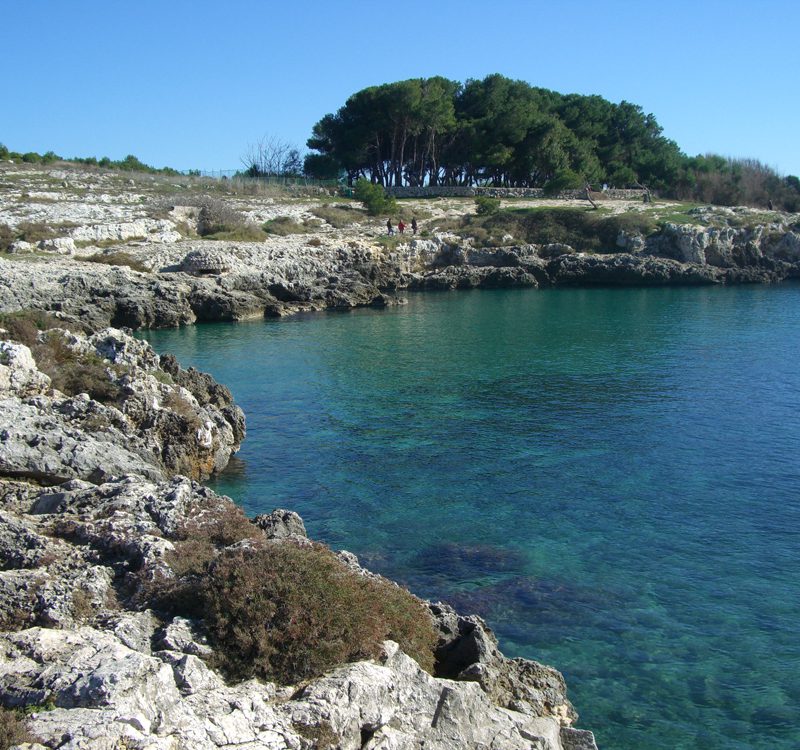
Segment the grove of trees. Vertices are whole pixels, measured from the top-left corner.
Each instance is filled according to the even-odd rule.
[[[432,185],[518,187],[541,187],[555,191],[592,184],[622,187],[643,185],[662,194],[685,198],[714,194],[724,202],[765,202],[771,197],[782,203],[800,203],[800,193],[790,178],[783,178],[754,160],[734,160],[713,156],[688,158],[673,140],[666,138],[653,114],[645,114],[640,106],[622,100],[618,105],[598,96],[559,93],[495,74],[463,84],[440,77],[412,79],[370,87],[353,94],[337,112],[326,115],[316,123],[307,144],[311,152],[304,159],[306,175],[323,179],[345,177],[349,185],[362,178],[385,187]]]

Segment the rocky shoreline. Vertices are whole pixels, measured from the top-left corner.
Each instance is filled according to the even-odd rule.
[[[397,304],[405,291],[479,288],[614,285],[709,285],[774,282],[800,278],[800,222],[797,215],[740,208],[699,207],[681,216],[692,223],[674,223],[670,203],[652,209],[661,229],[646,236],[636,230],[620,230],[612,247],[600,252],[579,252],[564,243],[529,244],[506,237],[502,247],[480,247],[442,227],[475,209],[468,200],[407,201],[403,210],[426,216],[420,235],[386,238],[382,220],[371,219],[353,205],[330,198],[226,194],[221,198],[202,194],[214,185],[184,183],[165,185],[151,177],[125,180],[118,175],[64,170],[20,170],[0,166],[0,228],[6,227],[8,253],[0,257],[0,312],[37,308],[97,331],[104,326],[145,328],[285,315],[300,311]],[[261,222],[278,222],[292,231],[283,235],[263,234],[259,241],[199,237],[208,205],[237,215],[251,230]],[[642,213],[642,204],[611,201],[606,211]],[[561,201],[559,205],[581,206],[581,201]],[[549,205],[547,201],[530,201],[533,207]]]
[[[0,550],[0,703],[8,709],[26,708],[34,748],[445,748],[543,748],[549,750],[591,750],[594,736],[572,726],[576,718],[560,673],[535,662],[504,658],[486,624],[437,602],[425,604],[436,632],[434,675],[427,673],[393,641],[385,641],[376,656],[345,664],[309,680],[285,686],[265,679],[227,680],[214,661],[221,649],[203,620],[161,610],[147,592],[154,579],[181,582],[178,560],[187,527],[201,519],[247,527],[244,537],[214,536],[209,559],[270,549],[269,545],[308,545],[301,519],[287,510],[243,522],[232,503],[197,483],[225,466],[245,435],[245,419],[226,388],[119,330],[292,314],[299,311],[397,304],[405,291],[511,287],[764,283],[800,277],[800,229],[795,215],[755,216],[746,209],[703,209],[692,226],[667,222],[656,235],[620,232],[613,253],[582,253],[565,244],[506,243],[501,247],[480,248],[435,225],[463,212],[466,205],[443,202],[413,208],[429,213],[425,235],[382,242],[383,226],[348,207],[339,207],[323,198],[226,194],[225,200],[251,223],[288,219],[294,233],[254,240],[198,238],[203,201],[191,192],[213,187],[74,170],[34,170],[0,167],[0,225],[5,225],[8,251],[0,260],[0,313],[7,315],[0,347]],[[337,560],[348,575],[375,578],[344,551]],[[13,316],[33,310],[47,323],[31,330]]]
[[[215,650],[223,647],[205,631],[203,620],[167,615],[144,596],[154,576],[176,579],[182,528],[200,518],[230,518],[241,512],[231,503],[184,475],[202,478],[223,465],[244,436],[244,419],[227,390],[202,373],[181,369],[170,355],[158,357],[148,345],[119,330],[106,329],[85,337],[56,329],[38,333],[36,345],[54,336],[78,357],[102,358],[107,378],[121,387],[106,403],[81,392],[71,397],[55,389],[25,344],[7,340],[0,345],[0,480],[0,621],[0,703],[8,709],[26,708],[34,748],[392,748],[547,748],[553,750],[595,747],[592,733],[571,728],[576,717],[560,674],[548,666],[502,656],[491,632],[478,617],[463,617],[442,603],[426,604],[436,633],[434,677],[390,641],[384,642],[376,659],[345,664],[300,684],[282,685],[263,680],[227,681],[214,665]],[[214,555],[222,555],[234,548],[247,554],[266,545],[309,545],[301,519],[291,511],[276,511],[248,522],[252,535],[237,542],[221,541]],[[350,553],[340,552],[340,565],[354,576],[374,577]]]

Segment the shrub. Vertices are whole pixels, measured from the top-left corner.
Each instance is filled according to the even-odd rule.
[[[603,249],[616,249],[616,241],[619,234],[622,230],[627,234],[640,234],[646,236],[657,230],[657,222],[652,216],[637,213],[633,214],[619,214],[606,217],[597,222],[597,234]]]
[[[47,312],[35,310],[25,310],[11,313],[0,313],[0,327],[7,331],[7,337],[12,340],[27,345],[30,349],[37,344],[37,338],[40,331],[62,326],[62,322]]]
[[[382,186],[361,178],[356,183],[354,189],[354,194],[355,198],[363,203],[369,215],[374,216],[383,214],[396,212],[397,206],[394,197],[388,196]]]
[[[230,502],[223,502],[207,508],[198,505],[192,509],[190,519],[176,530],[176,537],[180,540],[197,540],[206,541],[214,546],[228,546],[248,538],[255,538],[261,535],[260,530],[250,522],[242,509]]]
[[[291,234],[295,234],[308,232],[308,228],[304,225],[298,222],[294,218],[287,216],[280,216],[266,222],[261,226],[266,233],[281,236],[286,236]]]
[[[577,189],[583,187],[584,183],[580,175],[567,168],[558,171],[555,176],[546,183],[544,187],[544,194],[550,196],[556,195],[565,190]]]
[[[221,231],[207,237],[208,239],[249,242],[263,242],[267,237],[266,233],[259,227],[248,223],[238,228],[226,231]]]
[[[12,244],[16,239],[16,233],[8,224],[0,224],[0,250],[5,251],[9,250]]]
[[[31,347],[33,355],[39,369],[50,377],[53,387],[70,396],[86,392],[92,399],[105,403],[115,403],[121,395],[121,388],[109,372],[112,365],[96,354],[79,352],[71,348],[59,331],[51,330]]]
[[[203,596],[203,580],[219,548],[236,543],[244,539],[258,537],[262,532],[247,519],[241,508],[225,501],[207,508],[198,503],[188,513],[190,519],[175,530],[174,550],[165,555],[165,560],[174,575],[170,576],[161,570],[148,578],[148,570],[141,571],[139,597],[146,605],[168,613],[202,617],[204,613]]]
[[[162,405],[176,414],[188,425],[191,430],[198,429],[202,424],[201,420],[193,403],[186,398],[177,390],[170,390],[162,400]]]
[[[362,217],[361,209],[357,209],[347,206],[338,205],[334,206],[322,206],[314,209],[310,212],[335,228],[344,228],[349,226],[355,222],[359,222]]]
[[[143,272],[148,272],[147,267],[127,253],[123,251],[108,253],[101,253],[85,258],[86,261],[90,262],[110,265],[115,266],[126,266],[136,271]]]
[[[16,235],[15,239],[26,241],[32,244],[36,244],[40,241],[55,238],[59,234],[50,226],[41,222],[22,222],[17,225],[15,233]]]
[[[253,550],[232,549],[221,553],[212,565],[204,587],[206,622],[220,658],[220,666],[233,676],[243,678],[257,676],[289,683],[318,675],[340,663],[377,656],[380,642],[386,638],[393,638],[426,669],[432,670],[436,636],[430,615],[422,603],[406,591],[387,582],[373,580],[349,569],[327,548],[317,544],[299,546],[289,542],[268,544]]]
[[[199,235],[204,236],[214,235],[223,232],[228,232],[240,229],[246,225],[245,217],[220,200],[207,198],[202,201],[199,214],[197,231]]]
[[[495,214],[499,212],[501,203],[500,198],[493,198],[485,196],[479,196],[475,198],[476,209],[476,213],[481,216],[486,216]]]
[[[27,726],[27,721],[23,713],[15,710],[0,707],[0,750],[7,750],[7,748],[25,743],[32,743],[36,741]]]

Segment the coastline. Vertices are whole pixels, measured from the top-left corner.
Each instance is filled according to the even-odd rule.
[[[175,530],[197,504],[223,505],[225,500],[176,473],[201,478],[222,467],[244,436],[244,421],[227,395],[206,376],[184,370],[123,332],[104,330],[106,326],[156,327],[396,303],[403,290],[611,284],[709,284],[771,282],[800,277],[800,236],[792,229],[770,239],[768,231],[675,228],[669,243],[661,236],[658,256],[647,254],[634,237],[621,239],[627,252],[602,255],[525,245],[486,249],[464,246],[448,235],[416,240],[387,252],[356,235],[339,234],[310,246],[306,240],[272,238],[260,248],[234,241],[203,241],[207,268],[180,270],[198,241],[119,240],[134,258],[150,259],[159,273],[88,263],[45,248],[36,260],[1,260],[0,310],[46,309],[64,324],[98,331],[94,340],[76,334],[66,345],[130,369],[110,376],[129,388],[122,407],[56,392],[26,350],[12,344],[3,348],[4,404],[31,410],[30,422],[16,413],[3,421],[15,426],[4,438],[4,521],[11,532],[3,552],[14,564],[4,572],[7,612],[33,607],[33,626],[5,635],[4,704],[43,706],[52,700],[56,709],[33,713],[33,728],[54,743],[68,725],[72,743],[102,747],[99,727],[110,721],[126,742],[161,748],[177,736],[197,747],[220,746],[213,732],[225,732],[218,706],[240,704],[227,715],[241,733],[224,737],[227,744],[258,742],[253,747],[314,747],[318,741],[295,727],[331,727],[345,746],[377,747],[398,737],[425,738],[431,747],[481,746],[491,732],[497,747],[528,747],[536,736],[542,747],[591,748],[592,735],[570,728],[574,717],[557,672],[529,661],[504,659],[484,623],[432,604],[442,640],[441,676],[431,679],[390,644],[377,662],[351,664],[295,693],[268,685],[227,686],[201,660],[209,646],[184,617],[161,623],[149,609],[106,607],[120,568],[159,564],[176,539]],[[112,680],[114,659],[137,666],[121,686]],[[89,646],[102,656],[76,669],[73,657]],[[398,700],[386,686],[400,680],[417,701]],[[465,724],[477,733],[446,740],[444,727]],[[370,694],[372,702],[342,707],[341,695]],[[54,514],[70,525],[69,532],[47,536]],[[299,536],[274,523],[263,535]],[[64,437],[56,436],[52,423],[63,420]],[[361,572],[356,560],[345,554],[342,562]],[[42,656],[57,669],[33,667]],[[352,712],[380,717],[364,724]],[[110,254],[117,245],[89,250]],[[28,446],[19,457],[10,446]],[[433,716],[426,724],[412,717]]]

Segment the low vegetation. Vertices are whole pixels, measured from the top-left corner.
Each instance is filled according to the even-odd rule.
[[[8,748],[25,743],[34,743],[36,739],[29,730],[27,724],[27,719],[23,712],[11,709],[0,707],[0,750],[8,750]]]
[[[619,233],[648,235],[657,231],[658,226],[654,216],[645,213],[613,214],[599,213],[587,208],[510,208],[485,214],[465,215],[461,219],[437,222],[438,228],[454,232],[464,238],[471,238],[476,246],[491,247],[521,243],[548,244],[557,243],[569,245],[579,251],[588,252],[614,251]]]
[[[268,234],[280,236],[284,236],[309,232],[309,227],[288,216],[279,216],[264,223],[262,227],[264,231]]]
[[[33,244],[60,236],[56,228],[41,222],[22,222],[13,229],[6,224],[0,225],[0,249],[7,251],[15,241],[23,241]]]
[[[336,205],[322,206],[312,209],[311,213],[335,228],[343,228],[348,227],[355,223],[361,222],[364,218],[364,210],[343,204]]]
[[[175,551],[166,558],[172,573],[141,571],[141,602],[168,613],[203,617],[216,653],[214,664],[235,680],[258,677],[288,684],[315,676],[343,662],[378,656],[382,640],[390,638],[399,642],[405,651],[430,672],[434,665],[433,653],[437,638],[430,615],[424,604],[407,591],[386,580],[363,575],[347,567],[327,546],[305,541],[267,541],[260,530],[248,521],[237,507],[228,505],[194,509],[192,521],[175,532]]]
[[[146,266],[129,254],[123,251],[118,251],[109,253],[100,253],[84,258],[85,261],[96,263],[115,266],[126,266],[136,271],[145,272],[149,270]]]
[[[29,347],[39,370],[49,376],[53,387],[69,396],[87,392],[91,398],[104,403],[115,403],[123,393],[117,379],[126,372],[122,366],[112,364],[93,352],[82,352],[70,346],[67,340],[65,331],[61,329],[64,324],[48,313],[40,311],[25,311],[0,315],[0,327],[6,330],[6,337]]]
[[[221,646],[221,665],[226,672],[241,678],[257,676],[290,683],[316,676],[338,664],[377,656],[384,638],[394,639],[429,672],[433,669],[433,650],[436,638],[431,619],[424,605],[404,590],[388,582],[371,579],[349,569],[327,547],[317,544],[272,543],[255,550],[227,549],[212,563],[204,588],[207,624],[215,642]]]

